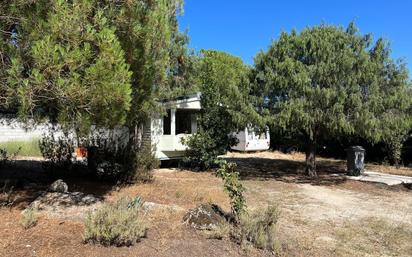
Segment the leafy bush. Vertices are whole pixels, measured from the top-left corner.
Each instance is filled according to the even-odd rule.
[[[11,155],[7,149],[1,149],[0,147],[0,168],[4,167],[7,164],[17,156],[19,152],[19,149],[15,152],[12,154]]]
[[[244,213],[240,218],[238,235],[242,241],[247,241],[251,243],[258,248],[274,251],[279,251],[279,246],[276,237],[277,224],[279,217],[279,211],[277,207],[272,206],[268,206],[265,210],[259,210],[251,214]]]
[[[231,202],[231,209],[236,221],[238,221],[240,216],[245,212],[246,205],[246,201],[243,194],[245,190],[239,179],[239,174],[236,170],[236,163],[228,162],[224,160],[219,160],[215,162],[219,167],[216,173],[217,176],[223,179],[224,183],[224,189],[228,194],[230,198]]]
[[[74,140],[67,135],[63,136],[59,136],[59,137],[54,134],[55,130],[53,129],[49,131],[49,133],[44,135],[39,144],[41,152],[46,161],[44,164],[44,167],[47,171],[52,172],[63,168],[64,170],[68,168],[72,164],[71,160],[74,149]]]
[[[155,157],[154,152],[150,144],[144,144],[140,147],[136,147],[129,142],[128,135],[125,131],[114,131],[116,130],[106,131],[102,130],[101,133],[97,132],[86,141],[88,145],[88,165],[91,170],[96,172],[99,178],[129,183],[138,181],[145,182],[152,180],[152,170],[160,166],[160,161]]]
[[[195,134],[187,138],[182,138],[182,143],[188,146],[188,149],[186,151],[186,156],[183,161],[187,165],[193,168],[204,170],[212,168],[216,166],[216,160],[218,156],[226,153],[229,148],[237,143],[237,139],[233,136],[229,135],[222,135],[218,136],[211,131],[200,130]],[[222,131],[221,133],[226,133],[226,131]]]
[[[96,211],[88,213],[84,223],[85,227],[84,238],[85,242],[99,243],[103,245],[129,246],[140,241],[140,239],[146,236],[147,227],[143,218],[142,205],[142,201],[140,197],[133,199],[127,197],[123,197],[115,202],[106,204]]]
[[[143,144],[138,150],[133,153],[131,160],[131,164],[126,174],[126,180],[131,181],[148,182],[153,179],[153,173],[152,171],[160,166],[160,162],[155,156],[155,151],[150,144]]]
[[[34,227],[37,223],[38,219],[35,210],[32,208],[27,208],[22,214],[22,216],[20,222],[24,229],[28,229]]]

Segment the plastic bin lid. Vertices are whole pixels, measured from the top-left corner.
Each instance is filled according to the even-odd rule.
[[[349,151],[365,151],[365,149],[361,146],[353,146],[349,147],[346,149],[344,150]]]

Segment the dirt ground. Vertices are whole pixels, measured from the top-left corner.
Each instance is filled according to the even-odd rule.
[[[390,187],[382,185],[345,180],[343,176],[333,176],[332,174],[345,172],[345,162],[326,159],[318,159],[319,178],[311,180],[304,175],[304,157],[301,153],[287,155],[276,152],[265,152],[248,154],[230,153],[225,157],[237,163],[242,180],[247,190],[246,194],[248,209],[262,208],[270,204],[280,206],[281,216],[278,226],[278,239],[282,247],[282,255],[287,256],[412,256],[412,190],[402,186]],[[107,201],[112,201],[123,195],[142,196],[145,200],[178,208],[154,210],[146,215],[150,225],[147,237],[133,247],[105,247],[82,243],[83,223],[75,215],[58,217],[45,213],[41,214],[38,225],[25,231],[19,224],[21,212],[36,195],[36,191],[22,190],[15,192],[16,202],[12,208],[4,207],[0,209],[0,256],[189,256],[271,256],[271,253],[237,245],[229,240],[208,239],[203,233],[192,230],[181,223],[187,209],[192,208],[201,203],[210,202],[216,203],[229,211],[229,200],[222,188],[222,182],[210,172],[201,173],[173,168],[163,168],[155,171],[155,178],[152,183],[134,185],[118,188],[93,181],[68,181],[69,189],[92,193],[102,197]],[[394,168],[372,165],[368,165],[366,169],[391,173],[396,172]],[[412,174],[412,170],[406,168],[401,171],[403,175]]]

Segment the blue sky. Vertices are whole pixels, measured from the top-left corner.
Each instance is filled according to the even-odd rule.
[[[324,22],[330,24],[345,26],[354,19],[361,33],[371,32],[376,40],[379,37],[384,37],[392,44],[392,57],[397,58],[404,58],[411,74],[412,68],[412,1],[408,0],[391,1],[387,0],[358,0],[334,1],[330,0],[294,1],[257,0],[253,1],[241,0],[186,0],[184,14],[180,19],[180,30],[188,29],[191,41],[189,46],[195,49],[215,49],[225,51],[240,57],[248,64],[253,64],[253,58],[258,51],[267,49],[272,39],[276,39],[282,31],[290,31],[294,28],[298,30]]]

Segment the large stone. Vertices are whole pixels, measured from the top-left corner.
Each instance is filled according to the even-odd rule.
[[[197,207],[193,209],[190,209],[184,217],[184,223],[196,229],[203,230],[211,230],[215,228],[220,224],[227,222],[227,216],[225,212],[218,206],[214,204],[202,204]]]
[[[51,192],[55,192],[66,193],[68,192],[68,186],[63,180],[59,179],[60,180],[57,180],[50,185],[49,189]]]
[[[74,206],[85,206],[97,203],[102,200],[90,194],[87,195],[83,193],[79,192],[68,192],[64,193],[60,192],[47,192],[40,196],[33,202],[31,204],[32,207],[39,210],[46,210],[62,208],[66,208]]]
[[[72,220],[81,221],[85,218],[88,213],[96,210],[101,207],[102,203],[102,199],[95,196],[89,194],[85,194],[81,192],[69,192],[65,193],[57,192],[45,192],[28,206],[38,211],[43,215],[45,215],[49,217],[67,220]]]

